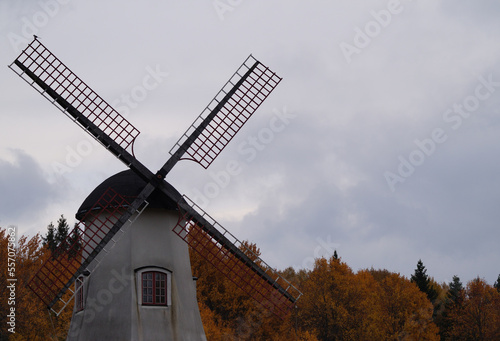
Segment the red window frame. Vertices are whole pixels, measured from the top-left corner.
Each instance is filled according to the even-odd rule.
[[[167,274],[162,272],[154,271],[148,271],[142,273],[141,278],[142,300],[142,305],[157,306],[165,306],[168,304],[167,299]]]

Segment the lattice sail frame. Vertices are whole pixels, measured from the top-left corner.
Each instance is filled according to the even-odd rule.
[[[282,79],[269,69],[250,55],[227,82],[177,142],[170,151],[171,156],[178,148],[183,148],[183,144],[188,138],[200,125],[210,113],[218,109],[217,114],[185,151],[187,155],[181,159],[196,161],[206,169],[220,153],[279,83]],[[248,72],[249,74],[235,92],[231,91]],[[228,101],[224,103],[221,108],[217,108],[226,96],[230,96]]]
[[[187,197],[183,196],[184,200],[207,220],[233,244],[245,254],[249,259],[255,263],[271,278],[273,282],[266,281],[240,259],[223,244],[213,238],[199,225],[191,220],[188,213],[181,215],[173,231],[193,249],[208,261],[234,283],[239,288],[277,316],[284,319],[293,307],[302,293],[266,263],[257,255]],[[280,292],[275,285],[279,285],[285,292]]]
[[[75,121],[75,118],[68,113],[68,108],[49,95],[47,91],[54,91],[62,99],[80,112],[124,149],[130,148],[133,155],[133,144],[140,132],[75,74],[43,45],[38,39],[34,39],[9,67],[71,119]],[[44,88],[43,84],[38,84],[26,75],[27,71],[33,73],[50,88]],[[17,65],[20,70],[13,68],[13,64]],[[88,132],[87,127],[79,126]]]
[[[127,225],[119,229],[120,235],[115,235],[99,254],[99,258],[95,257],[86,268],[82,270],[81,265],[109,232],[128,205],[130,201],[109,187],[99,199],[56,249],[42,265],[27,285],[44,303],[50,309],[58,316],[74,296],[76,292],[71,289],[71,284],[82,274],[86,271],[90,273],[96,269],[104,257],[142,212],[145,207],[134,216]],[[64,295],[68,290],[71,295]]]

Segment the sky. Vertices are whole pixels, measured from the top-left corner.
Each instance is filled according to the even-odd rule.
[[[168,158],[170,149],[250,53],[284,79],[207,170],[192,161],[180,161],[165,179],[188,196],[239,239],[256,243],[265,261],[274,268],[311,269],[316,257],[332,257],[334,250],[355,271],[372,267],[411,276],[420,258],[431,276],[439,282],[450,282],[455,274],[465,283],[479,276],[492,285],[500,273],[500,43],[500,4],[492,0],[479,3],[464,0],[420,1],[248,1],[243,0],[153,1],[40,0],[26,1],[3,0],[0,4],[0,120],[0,227],[17,226],[19,235],[45,234],[46,226],[63,214],[73,224],[76,210],[91,191],[106,178],[127,168],[7,67],[36,34],[41,42],[142,132],[134,143],[135,156],[155,173]]]

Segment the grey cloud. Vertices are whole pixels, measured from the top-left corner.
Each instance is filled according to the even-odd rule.
[[[34,158],[23,151],[14,149],[10,151],[14,158],[14,163],[4,160],[0,160],[0,219],[4,222],[9,222],[9,224],[18,224],[22,219],[35,217],[49,205],[54,202],[59,201],[58,194],[55,186],[49,184],[44,175],[42,170]]]

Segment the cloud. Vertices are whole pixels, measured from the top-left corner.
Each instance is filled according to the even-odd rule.
[[[18,149],[9,149],[14,161],[0,160],[0,217],[2,225],[7,224],[17,225],[22,221],[35,218],[45,210],[50,205],[61,200],[60,195],[59,186],[55,186],[47,181],[44,173],[35,159],[23,151]]]
[[[498,240],[499,170],[500,97],[497,91],[455,130],[442,118],[444,112],[474,93],[480,75],[499,74],[498,4],[491,0],[481,3],[447,0],[440,2],[401,1],[404,8],[348,64],[339,47],[340,42],[353,43],[357,27],[364,29],[376,13],[386,8],[389,1],[334,3],[270,2],[260,4],[243,2],[221,20],[210,2],[196,8],[182,3],[148,7],[138,3],[108,3],[95,12],[96,1],[68,6],[39,30],[44,43],[108,101],[127,93],[143,79],[145,66],[160,65],[170,76],[127,118],[143,132],[137,142],[137,157],[146,164],[162,165],[168,157],[168,150],[244,58],[251,52],[284,79],[209,169],[205,170],[191,162],[180,162],[167,178],[179,191],[188,195],[237,237],[257,242],[270,266],[307,265],[321,243],[330,241],[352,268],[379,267],[409,275],[421,257],[432,276],[441,281],[458,273],[464,282],[480,274],[492,282],[498,275],[498,253],[493,241]],[[5,139],[3,147],[12,147],[13,161],[0,160],[1,222],[16,222],[29,216],[44,225],[64,212],[69,218],[90,191],[122,165],[99,148],[72,172],[52,183],[44,173],[54,161],[64,162],[67,145],[76,146],[81,139],[63,117],[11,74],[6,67],[0,73],[5,90],[0,97],[3,104],[1,134]],[[407,158],[416,147],[414,141],[429,138],[435,128],[442,128],[449,137],[392,192],[383,176],[385,171],[397,172],[399,157]],[[24,17],[30,18],[42,9],[37,2],[5,2],[3,36],[11,31],[20,35]],[[273,120],[275,110],[284,110],[296,115],[283,125]],[[223,177],[231,162],[239,162],[239,174]],[[6,65],[16,56],[6,38],[1,45],[10,53]],[[71,182],[72,192],[62,189],[61,181]],[[196,189],[206,197],[195,198]]]

